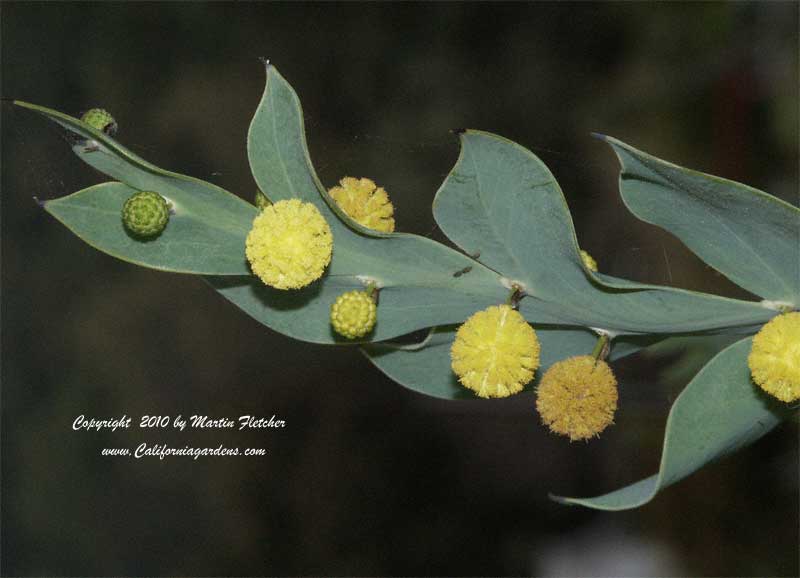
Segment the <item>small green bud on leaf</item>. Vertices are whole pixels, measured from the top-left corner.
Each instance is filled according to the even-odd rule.
[[[130,197],[125,203],[122,210],[122,220],[126,229],[135,236],[143,238],[152,238],[161,234],[166,227],[169,219],[169,205],[163,197],[157,193],[149,191],[140,191]]]
[[[93,108],[84,113],[81,118],[81,121],[98,130],[112,136],[116,133],[118,126],[114,118],[106,110],[98,108]]]
[[[332,305],[330,319],[334,330],[340,335],[349,339],[353,339],[362,337],[369,333],[374,327],[377,319],[377,307],[373,298],[365,291],[353,290],[340,295]]]

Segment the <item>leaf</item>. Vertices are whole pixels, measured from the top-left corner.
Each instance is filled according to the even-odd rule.
[[[215,185],[196,179],[162,170],[136,156],[103,133],[65,114],[43,107],[17,101],[16,104],[41,114],[83,138],[72,147],[76,155],[89,165],[123,183],[108,183],[88,188],[68,196],[44,202],[44,208],[82,239],[92,246],[115,257],[143,266],[174,272],[222,275],[245,275],[250,273],[244,255],[244,242],[256,213],[255,207]],[[171,203],[174,211],[163,234],[147,242],[135,241],[126,232],[121,223],[121,212],[124,201],[137,190],[157,191]]]
[[[530,308],[544,309],[561,319],[560,323],[596,327],[620,333],[697,331],[765,322],[776,313],[759,304],[673,288],[647,285],[603,275],[593,275],[582,263],[569,210],[556,180],[544,164],[530,151],[502,137],[479,131],[465,131],[461,136],[461,155],[434,199],[434,217],[444,233],[468,254],[480,253],[478,260],[507,277],[523,284],[528,295],[520,303],[520,310],[531,322],[542,322]]]
[[[458,326],[436,327],[424,343],[417,347],[401,346],[391,343],[364,344],[361,348],[367,358],[387,376],[407,388],[430,396],[448,399],[477,399],[474,394],[459,384],[456,376],[451,369],[450,351]],[[583,329],[551,326],[543,327],[539,326],[535,328],[541,346],[540,367],[536,373],[536,379],[525,388],[531,390],[544,373],[553,363],[575,355],[587,355],[591,353],[598,337],[594,332]],[[609,359],[615,360],[638,351],[642,347],[660,338],[656,337],[636,338],[615,340]]]
[[[800,305],[800,209],[762,191],[736,182],[684,168],[649,155],[611,137],[596,135],[612,147],[621,164],[620,189],[623,200],[631,212],[640,219],[663,228],[676,236],[705,262],[743,288],[766,299]]]
[[[261,191],[273,202],[284,199],[297,198],[315,204],[330,222],[337,241],[344,236],[350,246],[354,245],[359,237],[345,234],[354,231],[364,238],[379,238],[400,236],[371,230],[354,221],[338,207],[316,175],[307,147],[302,107],[296,92],[274,66],[267,64],[265,89],[248,131],[247,151],[252,173]]]
[[[684,478],[703,466],[755,441],[770,431],[791,414],[787,407],[772,399],[751,382],[747,359],[752,341],[750,336],[728,347],[714,357],[694,378],[675,401],[668,417],[660,468],[658,474],[607,494],[592,498],[571,498],[554,496],[554,500],[567,504],[574,504],[602,510],[622,510],[638,507],[652,500],[658,491]]]
[[[130,236],[125,230],[121,218],[121,208],[125,202],[136,190],[122,183],[105,183],[84,189],[66,197],[47,201],[44,208],[65,225],[87,244],[112,256],[139,265],[172,272],[195,273],[209,272],[233,274],[248,270],[243,255],[233,250],[231,246],[242,247],[245,239],[224,239],[217,229],[211,227],[192,212],[182,212],[172,216],[164,232],[155,239],[143,241]]]

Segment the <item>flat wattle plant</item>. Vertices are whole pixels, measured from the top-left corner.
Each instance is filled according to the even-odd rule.
[[[42,204],[45,209],[91,246],[121,259],[155,269],[201,275],[216,291],[262,324],[297,339],[322,344],[356,344],[381,371],[407,388],[442,398],[506,397],[525,389],[537,391],[531,403],[531,428],[539,421],[570,440],[589,440],[612,425],[618,402],[617,381],[608,363],[663,339],[684,334],[729,335],[731,344],[710,360],[687,385],[670,410],[658,474],[594,499],[555,498],[563,502],[616,511],[646,503],[662,488],[767,433],[790,415],[800,394],[800,313],[800,211],[794,206],[748,186],[670,164],[610,137],[598,136],[614,150],[621,164],[620,191],[626,205],[638,218],[672,232],[709,265],[762,300],[748,301],[616,278],[596,272],[596,262],[579,249],[569,210],[556,180],[541,160],[522,146],[487,132],[468,130],[460,134],[461,154],[433,200],[434,216],[440,228],[463,253],[423,237],[394,232],[393,208],[385,191],[369,179],[345,178],[329,190],[317,178],[306,146],[302,112],[296,93],[274,67],[267,66],[266,89],[250,126],[247,147],[252,172],[259,189],[257,207],[212,184],[158,168],[121,146],[109,133],[109,115],[83,121],[43,107],[17,102],[21,106],[39,112],[74,134],[73,151],[83,161],[114,179]],[[146,241],[127,231],[122,216],[126,201],[141,190],[153,193],[169,206],[168,224]],[[392,343],[391,339],[429,327],[428,337],[414,345]]]

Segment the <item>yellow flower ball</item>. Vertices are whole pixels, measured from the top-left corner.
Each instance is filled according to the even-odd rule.
[[[395,222],[393,218],[394,209],[386,191],[367,178],[358,179],[350,177],[345,177],[339,181],[341,186],[336,186],[330,189],[329,193],[341,209],[354,220],[365,227],[382,232],[393,232],[395,228]]]
[[[296,199],[280,201],[264,208],[256,218],[246,240],[246,255],[253,271],[264,283],[278,289],[295,289],[305,287],[320,277],[331,260],[333,243],[330,227],[318,209],[312,204]]]
[[[540,346],[535,332],[519,312],[506,305],[490,307],[473,315],[457,331],[455,340],[451,348],[451,367],[463,385],[483,398],[506,397],[522,390],[524,385],[530,382],[539,364]]]
[[[354,290],[340,295],[332,305],[330,317],[331,323],[335,331],[346,338],[353,339],[365,336],[375,327],[377,316],[377,307],[372,297],[366,291]]]
[[[588,355],[568,358],[552,365],[544,375],[537,389],[537,397],[536,406],[543,422],[552,432],[569,437],[571,441],[588,439],[597,435],[613,422],[618,400],[617,381],[610,367],[606,362]]]
[[[800,312],[791,312],[776,316],[761,328],[753,339],[751,351],[748,358],[748,362],[753,380],[757,384],[765,391],[783,402],[790,402],[800,399]]]
[[[581,258],[586,268],[593,272],[598,272],[598,266],[596,261],[588,252],[584,250],[580,250]]]

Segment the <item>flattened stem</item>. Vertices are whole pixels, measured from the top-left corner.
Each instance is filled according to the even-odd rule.
[[[595,360],[595,364],[599,361],[605,361],[610,352],[610,340],[608,334],[601,334],[598,339],[594,348],[591,355]]]
[[[370,281],[367,286],[366,290],[367,296],[371,298],[377,305],[378,301],[378,289],[377,285],[374,281]]]

